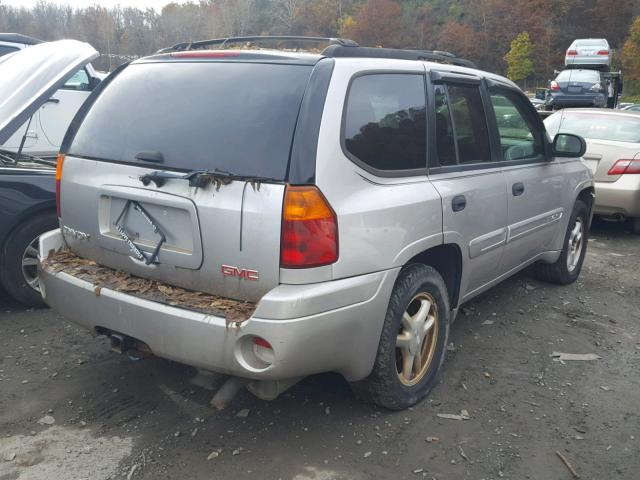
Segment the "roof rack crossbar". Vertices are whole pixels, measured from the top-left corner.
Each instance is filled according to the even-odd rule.
[[[466,67],[472,68],[476,68],[475,64],[469,60],[458,57],[449,52],[441,51],[401,49],[364,47],[354,48],[345,48],[341,45],[330,45],[321,53],[325,56],[334,58],[341,57],[381,58],[432,61]]]
[[[344,47],[359,47],[355,41],[349,39],[329,37],[286,36],[240,36],[236,37],[228,37],[192,42],[186,42],[180,43],[160,51],[165,52],[200,49],[208,47],[217,46],[220,48],[226,48],[228,44],[232,44],[244,42],[257,43],[261,43],[275,41],[328,43],[330,45],[338,45]]]

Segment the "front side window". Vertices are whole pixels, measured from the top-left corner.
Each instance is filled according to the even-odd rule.
[[[490,94],[499,132],[501,147],[502,159],[508,161],[540,158],[543,154],[543,134],[526,113],[521,101],[515,93],[494,91]]]
[[[486,162],[491,162],[491,155],[487,125],[485,113],[479,88],[475,86],[459,85],[447,85],[449,104],[457,141],[458,159],[460,164]]]
[[[397,74],[371,74],[358,77],[354,79],[349,90],[344,121],[344,146],[349,157],[364,167],[370,167],[377,170],[390,171],[423,169],[426,165],[426,105],[424,75],[415,74]]]

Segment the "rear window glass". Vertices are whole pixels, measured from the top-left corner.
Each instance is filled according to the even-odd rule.
[[[596,83],[600,82],[600,75],[598,71],[592,70],[564,70],[557,76],[555,80],[559,82],[585,82]]]
[[[579,135],[589,139],[610,140],[615,141],[635,143],[640,143],[640,118],[634,118],[630,116],[610,114],[568,113],[559,112],[551,116],[545,120],[545,125],[547,130],[552,137],[559,133],[570,133]]]
[[[69,150],[70,155],[152,166],[135,158],[139,152],[160,152],[165,162],[155,164],[156,168],[170,168],[183,170],[218,169],[241,175],[260,176],[285,180],[291,144],[300,105],[312,66],[293,65],[208,62],[137,63],[128,67],[100,95],[80,126]]]
[[[600,39],[591,39],[587,40],[580,40],[576,42],[576,46],[606,46],[606,42],[604,40]]]

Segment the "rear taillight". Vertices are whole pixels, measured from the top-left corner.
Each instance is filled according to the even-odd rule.
[[[318,188],[314,186],[286,186],[282,217],[281,247],[280,266],[284,268],[305,268],[316,267],[333,263],[338,259],[338,228],[336,214]]]
[[[608,171],[608,175],[636,174],[640,174],[640,159],[618,159],[614,164]]]
[[[599,50],[597,53],[597,55],[609,55],[609,50]]]
[[[560,87],[558,83],[556,81],[552,81],[550,84],[550,90],[555,91],[560,91]]]
[[[575,50],[568,50],[566,54],[568,56],[575,56],[579,53]]]
[[[58,154],[56,164],[55,183],[56,207],[57,217],[60,218],[61,216],[61,204],[60,200],[61,182],[63,166],[65,157],[64,154]]]

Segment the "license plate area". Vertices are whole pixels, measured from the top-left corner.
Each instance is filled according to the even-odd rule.
[[[148,265],[158,263],[158,255],[162,246],[166,241],[166,236],[151,215],[138,201],[132,200],[127,200],[123,209],[114,223],[114,227],[118,232],[133,255],[139,260]],[[158,238],[157,243],[150,255],[138,247],[123,224],[132,212],[137,213],[144,219],[148,226]]]
[[[569,86],[568,89],[568,93],[581,94],[583,90],[582,87],[578,86]]]
[[[100,193],[99,224],[99,243],[102,248],[125,255],[142,264],[151,265],[161,264],[199,270],[203,259],[198,215],[195,206],[191,200],[173,195],[147,191],[140,192],[126,187],[113,187]]]

